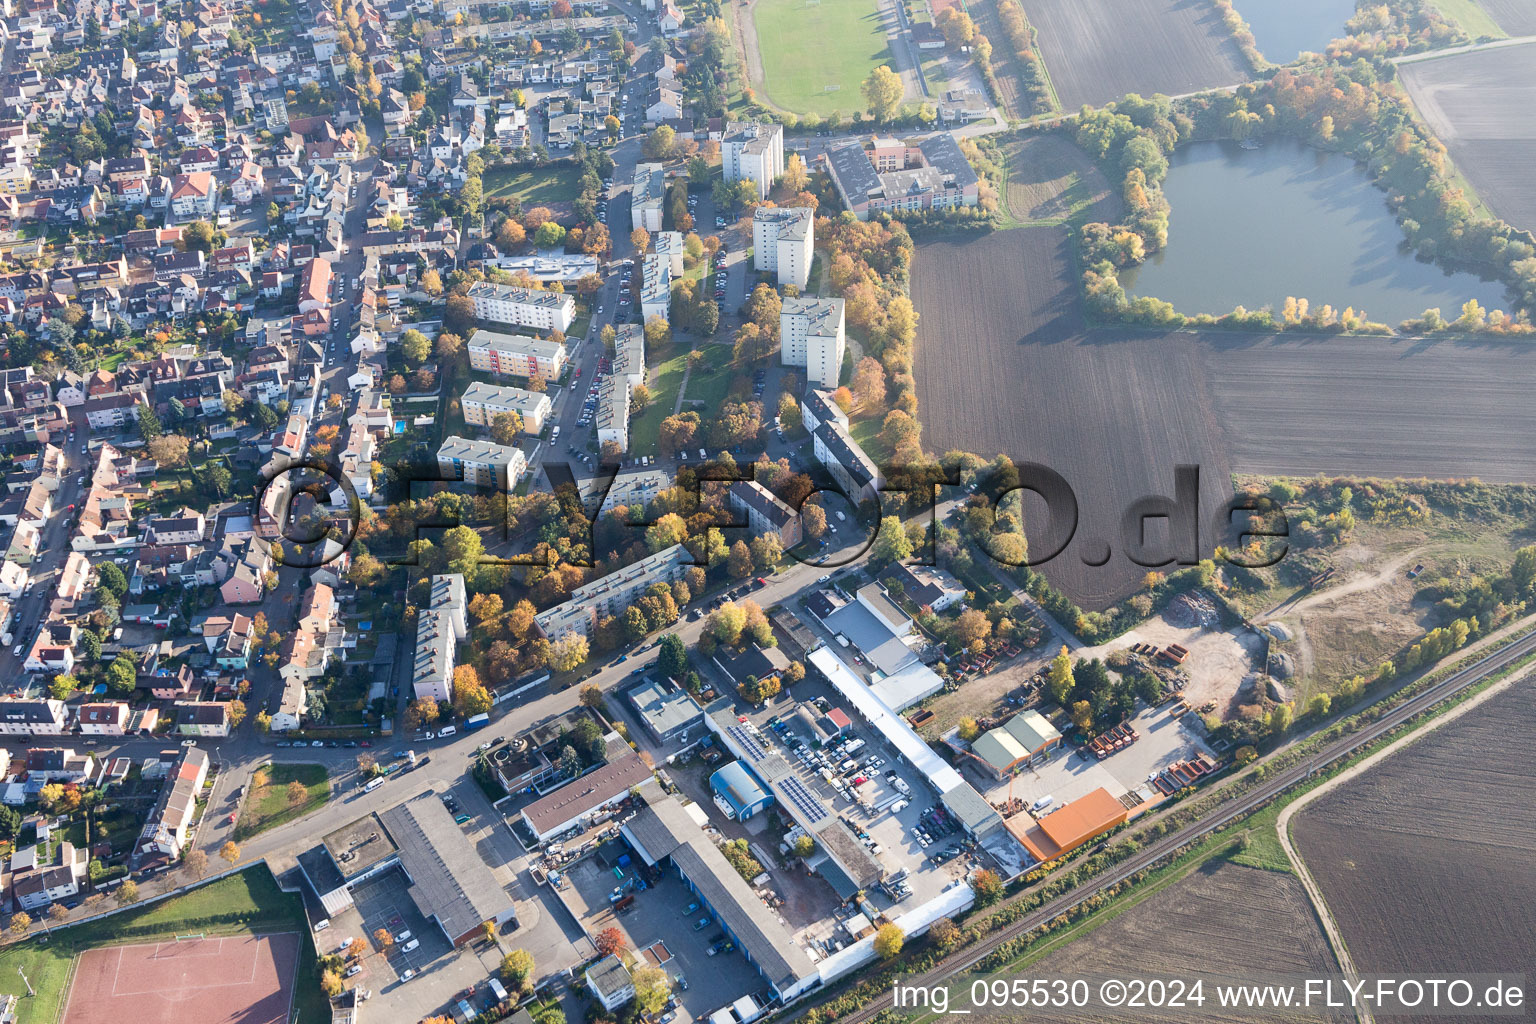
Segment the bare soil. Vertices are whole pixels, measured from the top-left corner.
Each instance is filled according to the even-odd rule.
[[[1031,226],[962,240],[936,239],[919,245],[912,274],[912,298],[927,327],[920,329],[915,366],[925,446],[935,453],[958,450],[1042,464],[1065,477],[1077,497],[1078,529],[1066,550],[1042,567],[1051,581],[1087,609],[1104,608],[1134,589],[1145,571],[1121,551],[1121,516],[1140,497],[1172,494],[1175,466],[1190,463],[1201,469],[1201,540],[1207,552],[1231,491],[1230,474],[1477,479],[1497,483],[1536,481],[1536,402],[1536,348],[1526,343],[1151,332],[1119,328],[1088,328],[1080,312],[1065,228]],[[1032,497],[1024,510],[1032,551],[1044,552],[1045,509]],[[1108,544],[1108,564],[1087,565]]]
[[[1213,510],[1229,498],[1228,472],[1215,421],[1201,396],[1207,388],[1196,348],[1187,339],[1139,335],[1133,341],[1084,330],[1063,229],[1045,227],[994,232],[968,242],[937,240],[919,246],[912,282],[913,300],[925,323],[943,325],[942,331],[923,331],[917,343],[916,376],[926,447],[940,453],[953,449],[1041,464],[1064,476],[1076,494],[1079,526],[1065,552],[1040,568],[1085,608],[1103,608],[1130,591],[1146,570],[1120,552],[1120,515],[1137,497],[1171,493],[1176,464],[1200,465],[1204,507]],[[1042,553],[1047,516],[1033,497],[1026,501],[1025,520],[1032,550]],[[1096,568],[1085,564],[1102,553],[1104,543],[1110,544],[1111,561]]]
[[[1217,702],[1215,714],[1224,719],[1232,715],[1239,704],[1253,701],[1259,675],[1256,658],[1263,646],[1260,638],[1251,631],[1241,631],[1208,629],[1197,624],[1171,622],[1167,614],[1159,613],[1107,644],[1082,651],[1083,657],[1102,657],[1113,651],[1123,650],[1136,643],[1149,643],[1162,648],[1177,642],[1190,650],[1190,657],[1181,667],[1188,679],[1182,694],[1190,705],[1197,708],[1210,701]]]
[[[1246,867],[1223,860],[1212,860],[1179,881],[1030,966],[1029,977],[1083,977],[1087,976],[1252,979],[1255,973],[1315,975],[1336,971],[1335,961],[1299,881],[1292,875]],[[1209,998],[1203,1006],[1134,1011],[1083,1010],[1047,1019],[1080,1022],[1140,1020],[1179,1021],[1253,1021],[1255,1011],[1223,1010]],[[1295,1021],[1345,1020],[1320,1013],[1286,1018]]]
[[[1020,655],[998,670],[968,680],[955,691],[942,694],[925,705],[924,709],[932,712],[935,717],[925,723],[920,731],[926,736],[937,738],[958,724],[961,717],[980,719],[1005,717],[1013,709],[1006,702],[1007,696],[1020,688],[1035,674],[1046,668],[1059,649],[1047,642]]]
[[[1006,202],[1011,215],[1021,221],[1045,221],[1062,220],[1080,213],[1082,221],[1118,222],[1123,205],[1097,166],[1080,148],[1062,135],[1051,133],[1024,136],[1004,144],[1008,174]]]
[[[1295,842],[1323,893],[1359,971],[1365,974],[1519,971],[1536,960],[1536,904],[1526,897],[1536,873],[1536,820],[1527,812],[1536,800],[1536,764],[1528,754],[1536,735],[1536,685],[1526,680],[1392,756],[1303,811],[1291,825]]]
[[[1513,37],[1536,34],[1536,5],[1529,0],[1478,0],[1479,4],[1490,17],[1507,33]]]
[[[1025,6],[1028,17],[1037,30],[1039,45],[1064,111],[1075,111],[1084,104],[1102,106],[1129,93],[1178,95],[1247,81],[1250,77],[1243,57],[1227,33],[1214,5],[1198,0],[1033,0]]]
[[[1531,95],[1536,91],[1536,43],[1466,53],[1402,65],[1401,77],[1415,105],[1440,140],[1447,145],[1454,163],[1492,210],[1516,227],[1536,232],[1536,191],[1531,188],[1530,168],[1536,161],[1536,118],[1532,117]],[[1482,5],[1511,34],[1536,33],[1536,4],[1514,0],[1492,3]]]

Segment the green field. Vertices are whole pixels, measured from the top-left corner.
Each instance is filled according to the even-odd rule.
[[[651,402],[644,412],[630,419],[629,453],[630,457],[659,454],[659,428],[662,420],[671,415],[686,368],[689,347],[668,342],[647,352],[648,377],[647,386],[651,395]]]
[[[38,936],[0,950],[0,994],[17,994],[17,1024],[53,1024],[59,1018],[76,954],[91,948],[119,943],[144,943],[190,931],[221,935],[294,931],[305,935],[296,983],[295,1005],[301,1020],[323,1020],[330,1014],[327,1002],[318,989],[314,952],[300,896],[281,892],[265,866],[257,866],[213,882],[181,896],[97,921],[54,930],[43,943]],[[37,995],[29,997],[17,969],[23,972]],[[41,924],[32,929],[41,936]]]
[[[880,16],[873,0],[758,0],[752,10],[763,66],[763,90],[774,107],[802,115],[840,113],[846,116],[866,107],[860,85],[876,65],[888,64],[895,70]]]
[[[517,198],[525,208],[542,205],[573,202],[579,195],[579,171],[575,164],[561,163],[534,169],[519,169],[500,167],[487,168],[482,177],[483,192],[486,198]]]
[[[703,347],[704,359],[690,376],[683,406],[683,411],[692,410],[707,418],[710,413],[720,409],[728,397],[731,387],[739,375],[732,361],[732,346],[721,344],[707,344]]]
[[[1475,0],[1436,0],[1436,5],[1445,16],[1458,24],[1474,40],[1485,37],[1496,39],[1508,38],[1508,34],[1489,16]]]
[[[331,787],[325,768],[316,764],[269,765],[270,783],[262,787],[253,787],[245,802],[236,825],[235,836],[241,840],[300,817],[316,809],[328,800],[331,794]],[[307,791],[306,798],[296,803],[290,803],[286,787],[293,781],[299,781]]]

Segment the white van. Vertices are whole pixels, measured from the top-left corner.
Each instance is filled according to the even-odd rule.
[[[840,510],[835,510],[835,515],[837,519],[841,522],[846,522],[847,518],[844,512]]]
[[[909,801],[902,799],[897,801],[890,807],[890,811],[893,815],[898,814],[909,806]]]
[[[364,787],[365,791],[373,791],[383,784],[385,780],[383,777],[376,777],[367,783]]]
[[[331,923],[329,919],[320,919],[314,926],[313,930],[316,932],[324,931],[330,927]]]
[[[698,456],[701,461],[707,460],[707,450],[704,448],[700,448],[699,451]]]
[[[555,425],[552,430],[551,440],[557,440],[561,433],[561,425]]]
[[[894,787],[905,797],[910,797],[911,793],[909,785],[903,780],[899,778],[893,782]]]
[[[1037,814],[1052,804],[1054,799],[1053,795],[1047,795],[1038,799],[1032,804],[1030,809],[1032,814]]]
[[[456,734],[456,726],[450,725],[439,730],[437,734],[439,738],[445,738]]]

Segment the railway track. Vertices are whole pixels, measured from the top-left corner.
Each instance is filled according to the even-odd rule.
[[[1341,738],[1295,766],[1286,769],[1253,790],[1232,799],[1210,815],[1152,843],[1084,885],[1049,902],[1033,912],[991,933],[976,945],[962,950],[909,982],[919,985],[936,985],[977,965],[999,946],[1068,911],[1086,899],[1152,865],[1179,848],[1206,835],[1256,809],[1310,775],[1351,754],[1430,707],[1536,651],[1536,629],[1457,672],[1404,703],[1358,733]],[[888,991],[843,1019],[853,1024],[866,1021],[891,1005]]]

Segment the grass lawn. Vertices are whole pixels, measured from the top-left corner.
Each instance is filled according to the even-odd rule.
[[[893,63],[886,38],[874,0],[760,0],[752,8],[763,63],[764,91],[773,106],[799,114],[827,115],[835,111],[847,115],[865,108],[860,86],[876,65]]]
[[[570,203],[579,197],[579,172],[575,164],[551,164],[542,168],[530,169],[518,169],[499,167],[486,169],[482,179],[485,198],[502,197],[515,197],[526,207],[555,203]]]
[[[724,404],[732,385],[740,375],[732,364],[732,345],[708,344],[702,349],[705,358],[690,377],[684,400],[683,411],[691,409],[704,416],[719,409]]]
[[[690,350],[685,346],[669,343],[658,347],[655,353],[647,352],[648,375],[647,384],[651,394],[651,402],[644,412],[631,418],[629,456],[659,455],[659,427],[662,420],[671,415],[686,369],[687,356]]]
[[[934,57],[925,57],[922,61],[922,70],[930,92],[936,94],[946,92],[949,88],[949,82],[947,70],[947,59],[941,54]]]
[[[1447,18],[1455,22],[1470,36],[1475,40],[1485,36],[1497,39],[1507,38],[1508,34],[1485,12],[1476,0],[1436,0],[1435,4]]]
[[[315,764],[270,765],[266,770],[269,779],[267,785],[253,788],[246,800],[236,826],[235,835],[237,839],[245,839],[309,813],[325,803],[331,797],[331,786],[324,766]],[[294,781],[301,783],[307,791],[305,799],[297,803],[290,803],[287,788]]]
[[[0,993],[18,994],[17,1024],[54,1024],[60,1015],[75,956],[86,949],[123,942],[144,943],[189,930],[185,923],[220,915],[256,914],[247,924],[197,924],[189,927],[210,936],[295,931],[305,935],[296,982],[296,1006],[301,1020],[321,1020],[329,1016],[327,1002],[318,990],[314,951],[300,897],[280,891],[265,866],[255,866],[240,873],[212,882],[179,897],[98,921],[55,930],[45,944],[35,939],[0,950]],[[29,998],[17,970],[23,970],[37,995]]]
[[[883,424],[883,417],[868,417],[863,419],[850,421],[850,433],[853,438],[876,463],[881,463],[890,456],[879,437]]]

